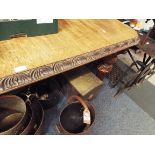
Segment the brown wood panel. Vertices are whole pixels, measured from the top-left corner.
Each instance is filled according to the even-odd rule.
[[[32,83],[57,74],[62,72],[79,66],[103,57],[114,53],[129,47],[137,44],[139,40],[136,32],[126,25],[117,20],[59,20],[59,33],[50,35],[34,37],[22,38],[15,38],[10,40],[0,41],[0,93],[6,92],[13,89]],[[14,68],[18,67],[21,66],[26,66],[28,70],[17,74],[15,73]]]

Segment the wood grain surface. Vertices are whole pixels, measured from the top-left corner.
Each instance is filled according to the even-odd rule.
[[[59,32],[56,34],[42,36],[23,38],[15,38],[10,40],[0,41],[0,93],[5,92],[9,90],[17,88],[24,85],[30,84],[48,77],[59,73],[87,63],[119,51],[134,45],[138,44],[139,39],[138,38],[137,32],[136,32],[126,25],[117,20],[59,20]],[[14,69],[20,66],[26,66],[28,70],[24,72],[16,74]],[[69,63],[70,59],[74,58],[79,57],[75,60],[71,60],[75,65],[70,67],[65,68],[64,61],[67,65],[67,61]],[[40,67],[45,67],[41,69],[49,72],[44,74],[40,73],[34,73],[36,68],[38,69]],[[49,71],[52,64],[56,66],[54,73]],[[82,58],[84,59],[88,57],[90,52],[90,60],[86,60],[83,62]],[[61,69],[57,69],[57,66],[55,65],[58,62],[62,62],[58,64]],[[7,78],[8,82],[8,78],[12,80],[5,84]],[[15,80],[14,84],[9,84],[14,80]],[[25,77],[29,75],[31,77]]]

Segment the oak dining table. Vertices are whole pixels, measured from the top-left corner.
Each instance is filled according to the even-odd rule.
[[[136,45],[139,43],[139,37],[136,31],[124,24],[118,20],[112,19],[93,19],[95,20],[88,19],[84,19],[80,20],[76,19],[62,19],[58,20],[59,32],[55,34],[51,34],[42,36],[30,37],[24,37],[16,38],[0,41],[0,95],[13,90],[29,85],[36,82],[56,75],[89,63],[111,55],[119,53],[119,52]]]

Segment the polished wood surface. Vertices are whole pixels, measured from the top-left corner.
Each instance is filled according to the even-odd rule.
[[[11,40],[5,41],[0,41],[0,77],[2,77],[13,74],[15,73],[14,68],[21,66],[25,66],[29,69],[35,68],[43,65],[58,61],[81,54],[110,45],[126,40],[137,37],[137,33],[131,29],[127,26],[116,20],[59,20],[59,33],[45,36],[32,37],[26,38],[16,38]]]
[[[117,20],[59,20],[59,32],[56,34],[41,36],[24,38],[15,38],[10,40],[0,41],[0,94],[38,81],[46,78],[83,65],[101,58],[118,52],[127,48],[138,44],[139,40],[137,33],[132,29],[126,25]],[[27,70],[19,73],[15,73],[15,68],[16,68],[22,66],[26,66]]]

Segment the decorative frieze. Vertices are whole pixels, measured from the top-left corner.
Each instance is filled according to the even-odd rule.
[[[5,77],[1,78],[0,81],[0,94],[22,87],[41,80],[55,75],[72,69],[83,65],[88,63],[99,59],[110,55],[123,50],[130,47],[138,44],[139,40],[139,38],[136,38],[128,40],[116,44],[92,51],[90,51],[81,55],[75,56],[77,57],[70,58],[56,62],[46,65],[30,70],[19,73]]]

